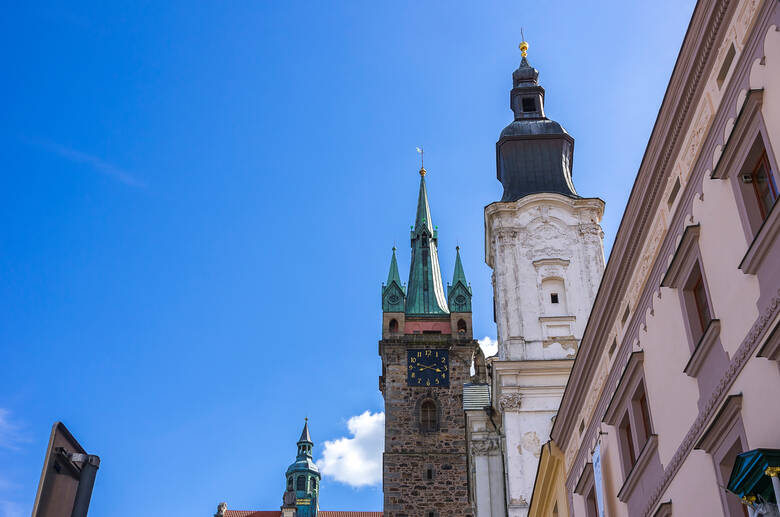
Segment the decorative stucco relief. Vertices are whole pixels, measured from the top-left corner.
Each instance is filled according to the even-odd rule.
[[[520,393],[505,393],[500,396],[499,402],[501,410],[505,412],[516,412],[520,410],[521,406],[522,397]]]
[[[472,456],[488,455],[491,452],[499,450],[499,444],[497,438],[489,438],[484,440],[472,441],[470,448]]]

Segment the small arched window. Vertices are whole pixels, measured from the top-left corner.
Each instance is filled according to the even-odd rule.
[[[291,476],[287,478],[287,490],[292,490],[293,488],[293,480],[292,476]]]
[[[389,324],[389,332],[392,333],[397,333],[398,331],[399,325],[397,320],[396,319],[392,319]]]
[[[316,478],[311,478],[311,489],[312,491],[316,490],[317,486],[317,482]]]
[[[437,426],[437,410],[436,403],[432,400],[429,399],[422,402],[420,409],[420,427],[423,432],[432,432],[436,430]]]
[[[467,327],[466,323],[463,319],[459,319],[457,323],[457,329],[458,333],[464,333],[467,331]]]
[[[306,480],[305,476],[299,476],[297,479],[297,483],[296,490],[301,491],[305,491],[306,489]]]

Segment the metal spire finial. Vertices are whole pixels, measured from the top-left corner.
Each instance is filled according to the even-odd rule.
[[[519,45],[519,49],[521,50],[521,54],[523,58],[527,57],[527,51],[529,46],[527,42],[525,40],[523,28],[521,26],[521,36],[522,40],[520,44]]]
[[[415,148],[420,155],[421,157],[421,168],[419,172],[421,176],[425,176],[427,171],[424,168],[424,150],[422,146],[419,146]]]

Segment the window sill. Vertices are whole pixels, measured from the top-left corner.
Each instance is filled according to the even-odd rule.
[[[776,202],[769,214],[760,227],[742,260],[739,267],[745,274],[756,274],[761,263],[768,253],[775,242],[780,230],[780,202]]]
[[[642,476],[642,474],[648,464],[650,459],[657,449],[658,441],[658,436],[653,433],[646,442],[637,460],[628,475],[623,485],[618,493],[618,499],[622,502],[626,502],[637,485]]]
[[[720,333],[720,319],[712,319],[709,323],[704,333],[697,344],[687,364],[684,369],[684,373],[691,377],[696,377],[710,352]]]

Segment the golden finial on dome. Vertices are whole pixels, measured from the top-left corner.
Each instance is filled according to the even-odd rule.
[[[523,40],[519,45],[519,49],[521,50],[521,54],[523,58],[527,57],[527,51],[529,46],[527,42],[525,41],[523,29],[521,27],[521,36]]]

